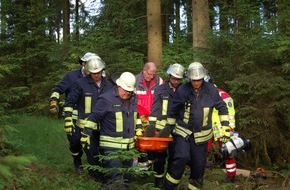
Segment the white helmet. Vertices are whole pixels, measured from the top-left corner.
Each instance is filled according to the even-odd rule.
[[[176,63],[172,65],[168,68],[167,73],[168,74],[169,74],[176,78],[181,79],[183,78],[184,72],[184,67],[181,65],[177,63]]]
[[[97,73],[105,69],[105,64],[101,58],[94,56],[92,58],[88,60],[87,64],[85,66],[85,70],[89,72],[90,73]]]
[[[82,58],[80,58],[81,61],[86,62],[90,60],[90,59],[94,57],[98,57],[101,58],[95,53],[88,52],[85,54],[84,55]]]
[[[197,62],[194,62],[190,64],[188,68],[187,77],[191,79],[192,80],[200,80],[204,78],[206,74],[206,71],[201,63]]]
[[[210,82],[211,78],[207,73],[204,77],[204,81],[209,82]]]
[[[135,76],[131,73],[129,72],[126,72],[122,73],[120,77],[116,80],[116,84],[122,88],[127,91],[134,91],[134,87],[135,87],[136,80]]]

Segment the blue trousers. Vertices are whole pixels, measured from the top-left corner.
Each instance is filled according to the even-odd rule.
[[[189,163],[190,169],[190,175],[189,180],[193,180],[195,181],[202,182],[202,181],[204,174],[207,158],[207,143],[199,144],[195,144],[193,137],[194,136],[190,136],[190,138],[186,139],[176,134],[173,138],[173,142],[175,143],[172,158],[173,159],[168,171],[169,175],[176,180],[180,180],[181,179],[185,169],[186,165],[188,165]],[[178,184],[173,183],[167,179],[166,180],[166,189],[174,189]]]

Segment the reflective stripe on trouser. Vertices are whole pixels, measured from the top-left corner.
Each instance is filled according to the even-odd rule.
[[[230,158],[226,160],[225,161],[226,170],[226,174],[228,177],[232,177],[236,175],[236,162],[235,158]]]
[[[199,188],[198,188],[193,185],[189,183],[188,184],[188,189],[191,190],[199,190]]]
[[[100,147],[114,148],[121,149],[130,149],[134,148],[135,144],[134,142],[134,138],[129,138],[117,137],[113,137],[101,135],[100,138]]]
[[[175,142],[174,147],[174,152],[173,154],[175,155],[172,162],[167,174],[166,175],[166,184],[165,184],[167,189],[174,189],[178,184],[184,172],[186,166],[189,162],[189,160],[191,160],[190,165],[190,178],[188,179],[192,179],[194,180],[203,178],[205,169],[207,154],[207,143],[199,144],[195,144],[194,139],[190,138],[187,140],[180,136],[177,135],[173,137]]]
[[[152,152],[154,160],[153,168],[154,172],[157,172],[154,175],[154,177],[159,178],[163,178],[165,175],[165,168],[167,153],[167,148],[165,151],[161,152]]]
[[[191,190],[200,190],[198,189],[202,188],[203,184],[203,177],[202,179],[198,179],[192,180],[194,179],[189,179],[188,184],[188,189]]]

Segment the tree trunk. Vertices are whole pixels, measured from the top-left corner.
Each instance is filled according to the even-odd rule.
[[[185,8],[187,20],[187,30],[188,32],[187,37],[189,42],[192,42],[192,13],[191,15],[192,11],[192,0],[184,0],[185,2]]]
[[[0,1],[1,3],[1,14],[0,12],[1,20],[1,41],[6,41],[6,32],[7,28],[6,23],[7,25],[6,18],[6,12],[4,8],[5,8],[6,4],[4,0],[2,0]]]
[[[175,13],[176,24],[176,28],[175,37],[178,38],[179,38],[180,34],[180,2],[179,0],[175,0],[175,11],[176,15]]]
[[[161,15],[162,14],[161,18],[162,20],[161,19],[162,27],[162,40],[164,44],[167,44],[169,41],[169,30],[170,22],[169,20],[170,8],[167,3],[166,5],[162,6],[162,11]]]
[[[75,37],[76,39],[74,40],[79,41],[79,0],[75,0],[75,26],[76,24],[75,31]]]
[[[70,2],[69,0],[65,0],[64,2],[63,13],[63,40],[65,44],[68,44],[70,40]]]
[[[148,56],[147,60],[153,62],[159,67],[163,66],[162,65],[161,59],[162,53],[162,39],[161,18],[161,11],[160,0],[147,0],[147,21],[148,41]]]
[[[206,35],[210,30],[209,10],[208,0],[192,0],[192,25],[193,29],[192,33],[193,41],[193,47],[202,48],[207,48],[207,39]]]

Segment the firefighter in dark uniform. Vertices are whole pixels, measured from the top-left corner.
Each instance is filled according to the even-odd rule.
[[[155,121],[156,136],[164,137],[168,137],[170,135],[164,128],[166,124],[166,120],[168,115],[168,108],[172,103],[175,96],[175,93],[177,89],[181,84],[183,78],[184,72],[184,67],[176,62],[168,68],[167,73],[169,77],[167,81],[163,84],[158,86],[155,90],[154,95],[154,99],[152,107],[150,116],[151,120]],[[167,155],[167,150],[161,152],[154,152],[153,155],[154,159],[153,166],[155,181],[155,186],[161,188],[163,184],[165,173],[165,167]],[[169,152],[172,148],[171,142],[169,145]],[[171,159],[169,157],[169,163],[171,163]]]
[[[65,94],[65,99],[67,98],[68,94],[72,91],[72,87],[75,81],[80,78],[86,76],[85,65],[87,62],[89,58],[93,56],[98,57],[98,55],[93,53],[87,52],[83,57],[79,59],[79,62],[81,66],[81,69],[74,70],[70,72],[67,73],[57,85],[53,88],[52,93],[50,97],[50,112],[53,114],[59,114],[59,106],[58,106],[60,98],[60,95]],[[82,170],[81,163],[82,165],[81,158],[83,153],[82,148],[80,142],[80,131],[77,129],[73,131],[68,131],[66,130],[69,143],[69,148],[73,158],[76,173],[80,173]],[[77,118],[77,111],[75,106],[74,108],[72,116],[72,118],[75,125]]]
[[[211,84],[204,81],[205,70],[202,64],[198,62],[194,62],[190,64],[187,74],[190,81],[180,86],[178,89],[167,119],[167,125],[175,125],[172,134],[174,143],[173,160],[165,178],[165,188],[168,190],[176,188],[180,181],[187,164],[190,166],[190,174],[188,184],[188,189],[200,189],[203,185],[203,180],[207,157],[207,142],[213,137],[212,122],[212,113],[214,107],[218,112],[222,127],[223,134],[222,140],[226,141],[230,139],[229,122],[227,106],[220,96],[217,88]]]
[[[89,115],[82,136],[81,142],[85,144],[93,144],[89,140],[90,131],[100,130],[100,151],[102,155],[108,155],[111,151],[122,150],[127,151],[134,148],[135,127],[137,118],[137,100],[133,94],[136,81],[135,76],[129,72],[124,72],[116,81],[116,87],[99,96],[99,99],[93,110],[92,114]],[[131,167],[133,164],[133,157],[131,160],[127,161],[118,160],[118,159],[103,160],[102,165],[105,168],[121,167],[124,166]],[[111,173],[107,176],[105,176],[103,183],[111,182],[115,180],[119,180],[123,177],[124,181],[129,183],[130,177],[129,175],[122,176],[117,171]]]
[[[112,88],[113,86],[110,81],[101,76],[105,68],[104,62],[98,57],[94,57],[89,59],[86,65],[86,69],[88,72],[88,76],[82,78],[77,80],[73,86],[73,90],[69,93],[64,106],[65,125],[66,131],[73,131],[77,129],[81,132],[84,127],[85,118],[90,114],[94,105],[95,105],[100,94]],[[94,156],[99,154],[98,143],[92,143],[96,146],[84,147],[84,150],[87,156],[88,163],[91,165],[99,165],[98,159]],[[72,120],[73,109],[76,104],[78,112],[78,118],[76,124],[73,123]],[[99,134],[95,133],[91,135],[91,142],[97,142]],[[89,174],[95,179],[99,177],[98,173],[92,170],[89,170]],[[81,138],[80,132],[78,137],[79,143]]]

